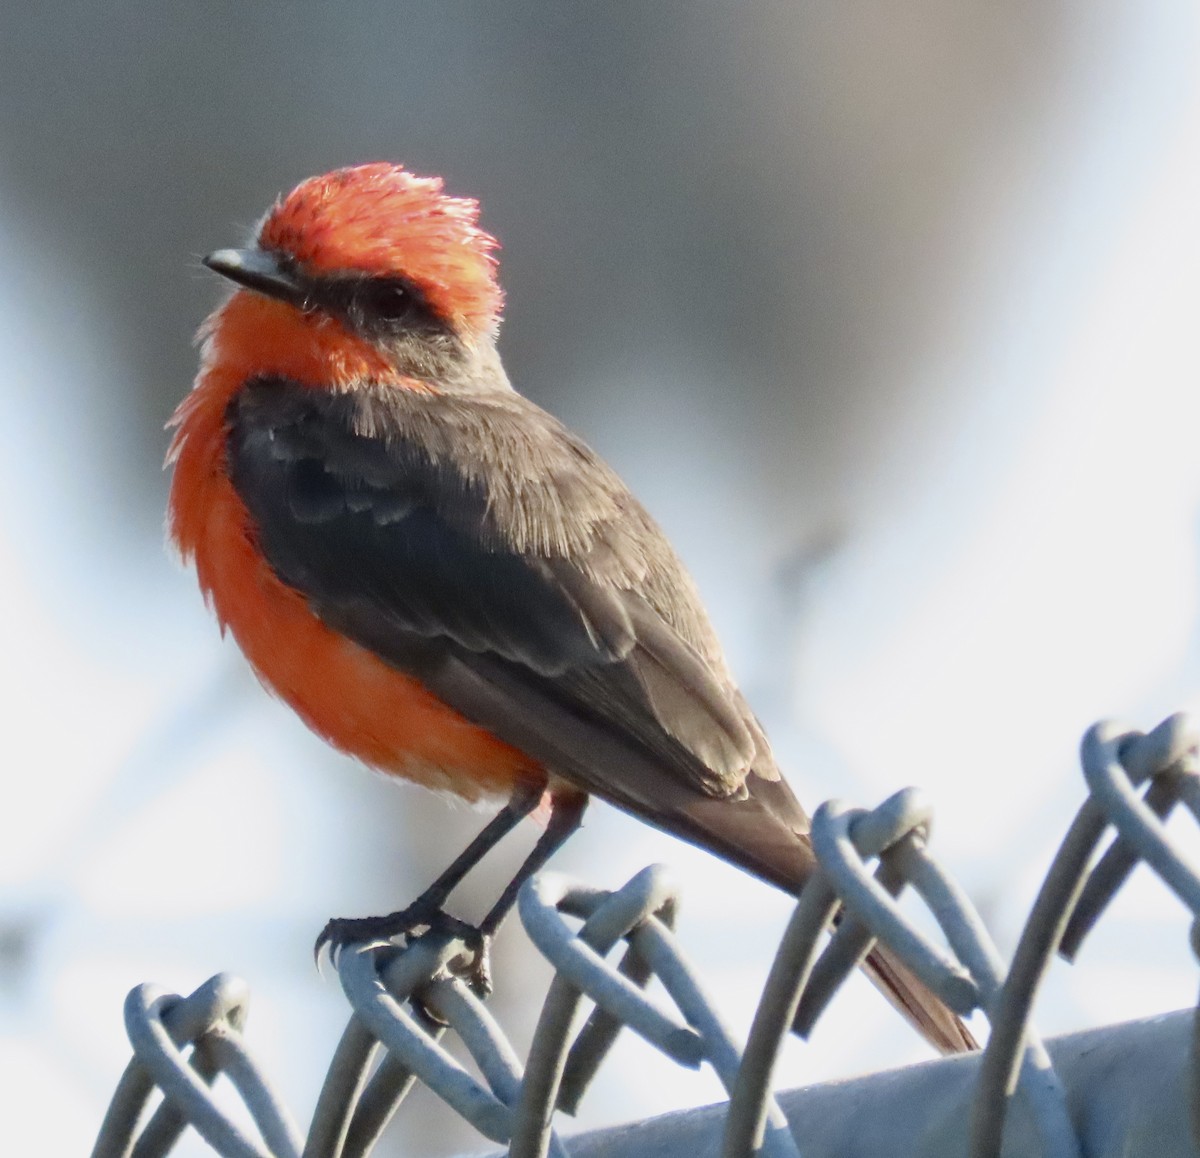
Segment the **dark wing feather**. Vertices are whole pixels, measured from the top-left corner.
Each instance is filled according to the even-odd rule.
[[[472,395],[438,395],[369,386],[334,395],[271,378],[251,383],[230,406],[228,450],[231,476],[257,527],[261,549],[282,579],[306,595],[318,616],[402,669],[419,675],[457,710],[506,738],[513,726],[471,697],[435,686],[453,662],[530,699],[530,710],[552,703],[571,718],[606,730],[646,757],[654,780],[666,777],[710,797],[743,796],[750,768],[767,781],[778,777],[759,727],[734,687],[689,579],[662,534],[616,476],[587,447],[532,403],[509,391]],[[610,798],[603,777],[549,764],[552,770]]]

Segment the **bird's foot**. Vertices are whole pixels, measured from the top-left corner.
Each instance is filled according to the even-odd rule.
[[[405,908],[386,915],[360,918],[333,918],[328,921],[315,942],[314,955],[317,959],[324,948],[328,947],[331,958],[335,959],[342,949],[349,944],[383,942],[402,937],[410,938],[413,933],[426,928],[444,928],[458,935],[460,924],[465,930],[471,928],[453,918],[434,905],[420,899]]]
[[[404,909],[382,916],[359,918],[333,918],[328,921],[315,942],[314,958],[319,961],[321,952],[328,947],[331,961],[336,965],[338,955],[347,945],[388,941],[403,937],[408,941],[416,931],[435,928],[461,940],[467,951],[450,962],[451,971],[465,979],[475,993],[482,998],[489,996],[492,990],[490,960],[491,934],[450,915],[439,908],[419,900]]]
[[[472,928],[473,939],[466,942],[469,950],[469,959],[461,963],[458,975],[463,977],[474,993],[481,999],[485,1000],[491,995],[493,988],[490,959],[492,936],[477,928]]]

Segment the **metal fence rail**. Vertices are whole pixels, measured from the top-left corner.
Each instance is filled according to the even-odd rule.
[[[1070,1112],[1084,1153],[1090,1158],[1197,1158],[1188,1118],[1193,1011],[1189,1011],[1078,1033],[1046,1041],[1049,1053],[1066,1090]],[[962,1156],[967,1153],[966,1123],[977,1087],[980,1054],[931,1061],[850,1080],[824,1083],[779,1094],[779,1102],[795,1129],[805,1158],[893,1158],[898,1155]],[[720,1153],[727,1108],[722,1104],[576,1135],[570,1139],[571,1158],[635,1155],[639,1158],[703,1158]],[[1040,1151],[1031,1118],[1017,1106],[1006,1125],[1004,1153],[1015,1158],[1029,1158]]]
[[[241,1033],[246,1001],[244,984],[220,974],[187,998],[139,985],[126,1002],[126,1023],[134,1053],[99,1132],[94,1158],[164,1155],[189,1123],[223,1156],[338,1158],[366,1155],[417,1080],[515,1158],[568,1154],[554,1127],[555,1110],[574,1111],[621,1028],[631,1029],[682,1066],[711,1065],[731,1097],[719,1123],[724,1158],[836,1153],[816,1138],[807,1146],[802,1114],[790,1124],[771,1088],[771,1076],[784,1038],[794,1021],[810,1026],[877,938],[889,944],[957,1012],[983,1011],[992,1029],[982,1058],[954,1064],[966,1090],[951,1125],[958,1133],[933,1149],[895,1148],[890,1153],[1000,1155],[1011,1106],[1021,1106],[1022,1154],[1083,1158],[1077,1100],[1074,1118],[1063,1081],[1029,1019],[1040,983],[1055,952],[1073,955],[1138,860],[1145,861],[1197,917],[1200,913],[1200,870],[1166,832],[1163,821],[1178,802],[1200,819],[1200,738],[1185,716],[1177,714],[1147,734],[1105,723],[1091,728],[1082,745],[1083,768],[1089,792],[1049,871],[1007,970],[965,893],[931,855],[926,842],[931,810],[914,789],[903,790],[870,812],[827,802],[814,815],[812,837],[820,867],[800,897],[775,958],[744,1050],[724,1025],[672,932],[678,893],[661,867],[648,867],[615,893],[596,890],[547,872],[526,886],[518,904],[522,924],[555,971],[524,1066],[487,1010],[452,968],[464,945],[434,930],[403,947],[360,944],[340,953],[337,973],[354,1012],[337,1047],[305,1141],[249,1053]],[[232,1080],[260,1134],[251,1138],[217,1107],[208,1088],[220,1072]],[[1180,1153],[1200,1151],[1199,1046],[1192,1045],[1183,1073],[1192,1135]],[[894,898],[907,886],[919,895],[944,934],[944,945],[927,938],[901,911]],[[478,1081],[438,1044],[444,1032],[456,1033],[484,1078]],[[650,977],[657,977],[675,1008],[665,1008],[642,993]],[[821,953],[819,947],[839,905],[846,913]],[[576,1033],[577,1011],[586,998],[595,1009]],[[164,1099],[153,1115],[145,1110],[156,1087]],[[1192,923],[1192,948],[1200,955],[1200,926]],[[1098,859],[1099,846],[1110,827],[1115,839]],[[614,966],[606,956],[623,941],[624,953]],[[580,1143],[586,1153],[601,1153],[594,1141]]]

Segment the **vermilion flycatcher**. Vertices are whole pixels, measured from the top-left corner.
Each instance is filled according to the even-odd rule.
[[[270,209],[251,248],[218,250],[204,263],[239,286],[202,326],[202,364],[194,388],[174,415],[170,533],[184,557],[194,561],[202,591],[261,679],[327,741],[375,768],[473,800],[507,799],[494,820],[417,903],[389,917],[330,921],[322,940],[395,935],[429,923],[465,873],[547,793],[551,816],[532,854],[479,928],[485,939],[499,925],[521,885],[575,829],[591,793],[794,894],[813,870],[807,816],[782,778],[757,720],[735,685],[692,582],[661,531],[613,471],[580,439],[511,388],[495,347],[501,304],[492,237],[479,228],[477,203],[444,195],[441,182],[390,164],[368,164],[309,179]],[[942,1051],[973,1045],[957,1017],[882,948],[875,948],[867,971],[918,1028]]]

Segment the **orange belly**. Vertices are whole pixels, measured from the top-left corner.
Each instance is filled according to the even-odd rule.
[[[397,671],[367,650],[327,627],[311,612],[304,597],[281,581],[255,548],[249,515],[230,483],[223,476],[209,479],[205,528],[193,551],[198,575],[223,627],[231,632],[262,682],[295,710],[308,726],[336,747],[375,768],[471,800],[508,796],[519,782],[537,783],[546,779],[535,762],[437,700],[418,681]]]
[[[185,558],[194,559],[200,585],[221,622],[233,635],[260,679],[328,742],[375,768],[472,800],[509,795],[516,783],[544,783],[545,775],[532,760],[441,703],[418,683],[323,624],[310,610],[303,596],[280,581],[257,550],[252,519],[227,477],[225,459],[226,407],[243,382],[267,372],[333,389],[348,381],[370,380],[423,389],[398,378],[383,356],[333,323],[247,291],[238,291],[202,327],[202,368],[195,387],[172,419],[178,429],[169,458],[174,464],[169,513],[171,536]]]

